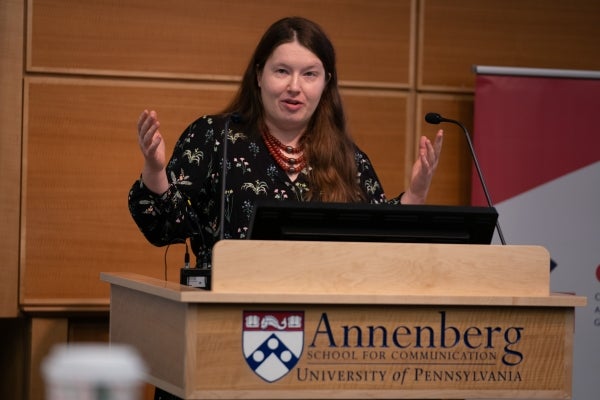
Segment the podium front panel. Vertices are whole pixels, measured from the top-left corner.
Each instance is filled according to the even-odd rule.
[[[366,306],[283,306],[247,305],[216,305],[196,308],[197,331],[196,357],[198,361],[191,398],[402,398],[569,398],[571,384],[570,371],[572,362],[569,350],[572,339],[572,313],[560,308],[536,308],[413,306],[370,307]]]

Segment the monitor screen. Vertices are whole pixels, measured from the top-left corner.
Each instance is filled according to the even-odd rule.
[[[343,203],[305,203],[268,201],[256,203],[247,238],[258,240],[298,240],[325,241],[384,242],[468,244],[490,244],[492,239],[498,215],[495,208],[485,207],[415,205],[367,204]]]

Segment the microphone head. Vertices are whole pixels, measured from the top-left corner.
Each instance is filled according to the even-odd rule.
[[[425,115],[425,120],[427,123],[434,124],[439,124],[444,121],[444,120],[440,114],[431,112]]]

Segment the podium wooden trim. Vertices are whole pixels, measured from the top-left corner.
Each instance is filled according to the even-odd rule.
[[[185,399],[388,399],[393,398],[424,399],[508,398],[563,399],[571,398],[571,383],[574,308],[586,305],[585,297],[549,293],[549,256],[545,249],[534,246],[492,246],[412,244],[239,241],[220,241],[214,249],[213,288],[211,292],[130,273],[101,273],[101,279],[111,284],[110,342],[132,344],[149,364],[148,382]],[[282,321],[287,314],[302,321],[302,329],[286,332],[292,337],[301,334],[298,362],[282,375],[251,369],[245,341],[265,333],[247,321],[271,320]]]

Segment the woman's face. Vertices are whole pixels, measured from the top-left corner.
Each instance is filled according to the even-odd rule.
[[[327,81],[325,71],[321,61],[316,55],[295,41],[279,45],[273,52],[267,60],[263,69],[257,76],[264,108],[267,125],[272,132],[282,132],[296,134],[304,131],[319,102]]]

